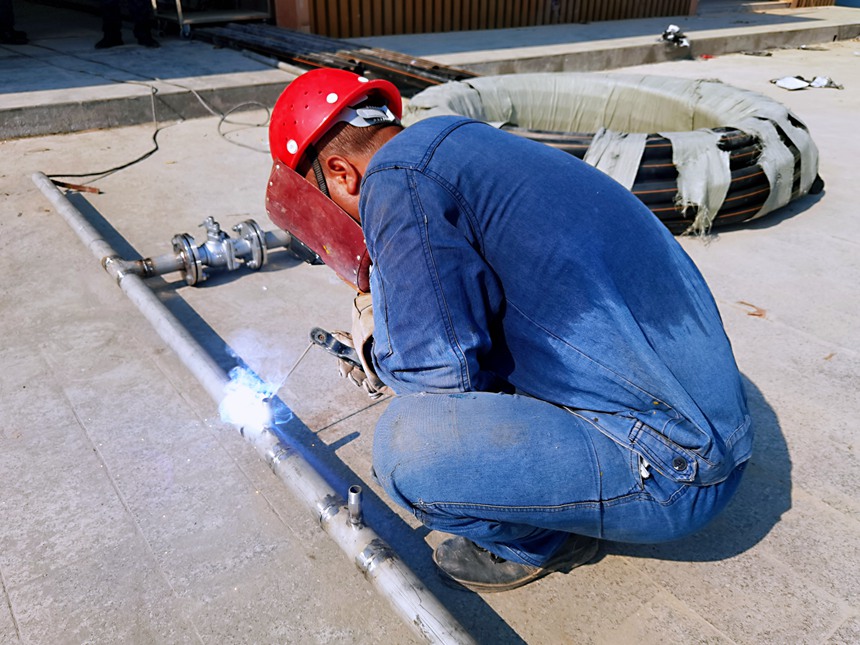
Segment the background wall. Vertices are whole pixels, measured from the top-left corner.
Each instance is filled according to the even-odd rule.
[[[341,38],[381,35],[508,28],[552,24],[689,14],[693,5],[692,0],[276,0],[277,24],[284,27],[306,29],[314,33]]]

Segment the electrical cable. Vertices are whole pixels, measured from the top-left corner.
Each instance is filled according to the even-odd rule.
[[[152,146],[148,151],[125,163],[100,171],[84,173],[60,174],[46,174],[48,178],[92,178],[82,184],[84,185],[97,181],[145,160],[159,151],[158,134],[163,130],[177,123],[161,126],[158,122],[155,98],[160,90],[147,77],[136,72],[90,58],[44,45],[32,43],[33,46],[69,57],[102,66],[114,71],[140,77],[140,81],[117,78],[91,70],[77,69],[58,64],[54,61],[38,58],[40,62],[49,64],[60,69],[94,76],[115,83],[141,85],[149,89],[152,118],[154,129],[151,136]],[[250,128],[267,126],[271,117],[271,111],[267,106],[257,101],[248,101],[239,104],[222,113],[210,106],[196,90],[173,81],[166,81],[157,77],[152,80],[190,92],[211,115],[219,117],[219,121],[216,127],[219,136],[229,143],[261,153],[269,154],[268,148],[263,149],[230,139],[222,129],[223,124],[246,126]],[[261,122],[248,123],[229,119],[230,115],[239,110],[252,105],[266,111],[265,119]],[[37,60],[34,55],[15,51],[20,54]],[[180,122],[184,121],[183,116],[176,114]]]
[[[125,163],[101,171],[86,173],[62,174],[49,174],[45,175],[50,179],[61,178],[82,178],[93,177],[81,185],[85,185],[107,177],[116,172],[123,170],[144,160],[156,153],[159,149],[159,144],[157,139],[159,132],[169,126],[159,126],[156,114],[155,101],[155,96],[157,93],[157,88],[150,85],[150,96],[153,121],[155,128],[151,136],[152,148],[141,155]]]

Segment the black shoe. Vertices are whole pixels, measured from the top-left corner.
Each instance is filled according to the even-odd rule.
[[[152,33],[153,21],[150,19],[145,19],[135,22],[133,33],[139,45],[150,48],[156,48],[160,47],[160,43],[153,38]]]
[[[102,39],[95,44],[95,49],[105,49],[123,45],[124,43],[121,35],[105,35]]]
[[[0,31],[0,44],[23,45],[29,42],[25,32],[12,29]]]
[[[458,536],[445,541],[434,551],[433,560],[446,577],[473,591],[485,593],[506,591],[522,586],[556,571],[567,573],[574,568],[590,561],[596,555],[598,548],[598,539],[572,534],[543,567],[537,567],[510,562],[479,547],[469,540]]]

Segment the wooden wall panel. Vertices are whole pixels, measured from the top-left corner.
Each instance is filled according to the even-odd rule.
[[[574,23],[689,14],[694,0],[277,0],[278,6],[291,3],[309,5],[310,30],[314,33],[341,38],[396,34],[423,33],[510,28],[541,25]],[[794,0],[797,6],[823,6],[833,4],[835,0]],[[279,9],[278,25],[296,28],[281,21]]]

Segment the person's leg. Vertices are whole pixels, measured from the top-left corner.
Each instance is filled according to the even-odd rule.
[[[12,3],[12,0],[0,0],[0,44],[8,44],[21,45],[29,43],[26,33],[15,29],[15,21]]]
[[[0,28],[3,32],[10,31],[14,28],[14,16],[12,4],[12,0],[0,0]]]
[[[152,6],[150,0],[127,0],[130,14],[134,24],[133,31],[135,37],[140,45],[153,48],[161,46],[152,36],[152,30],[155,21]]]
[[[411,395],[394,398],[377,425],[374,442],[374,470],[391,498],[410,510],[430,528],[462,536],[506,560],[539,567],[549,561],[570,533],[624,542],[659,542],[679,538],[701,528],[724,507],[737,485],[739,473],[722,484],[703,488],[680,484],[643,463],[630,446],[619,445],[600,429],[610,423],[632,423],[619,416],[596,413],[575,414],[533,398],[489,393]]]
[[[123,45],[122,32],[122,21],[120,4],[119,0],[101,0],[103,38],[95,44],[95,49],[103,49]]]

